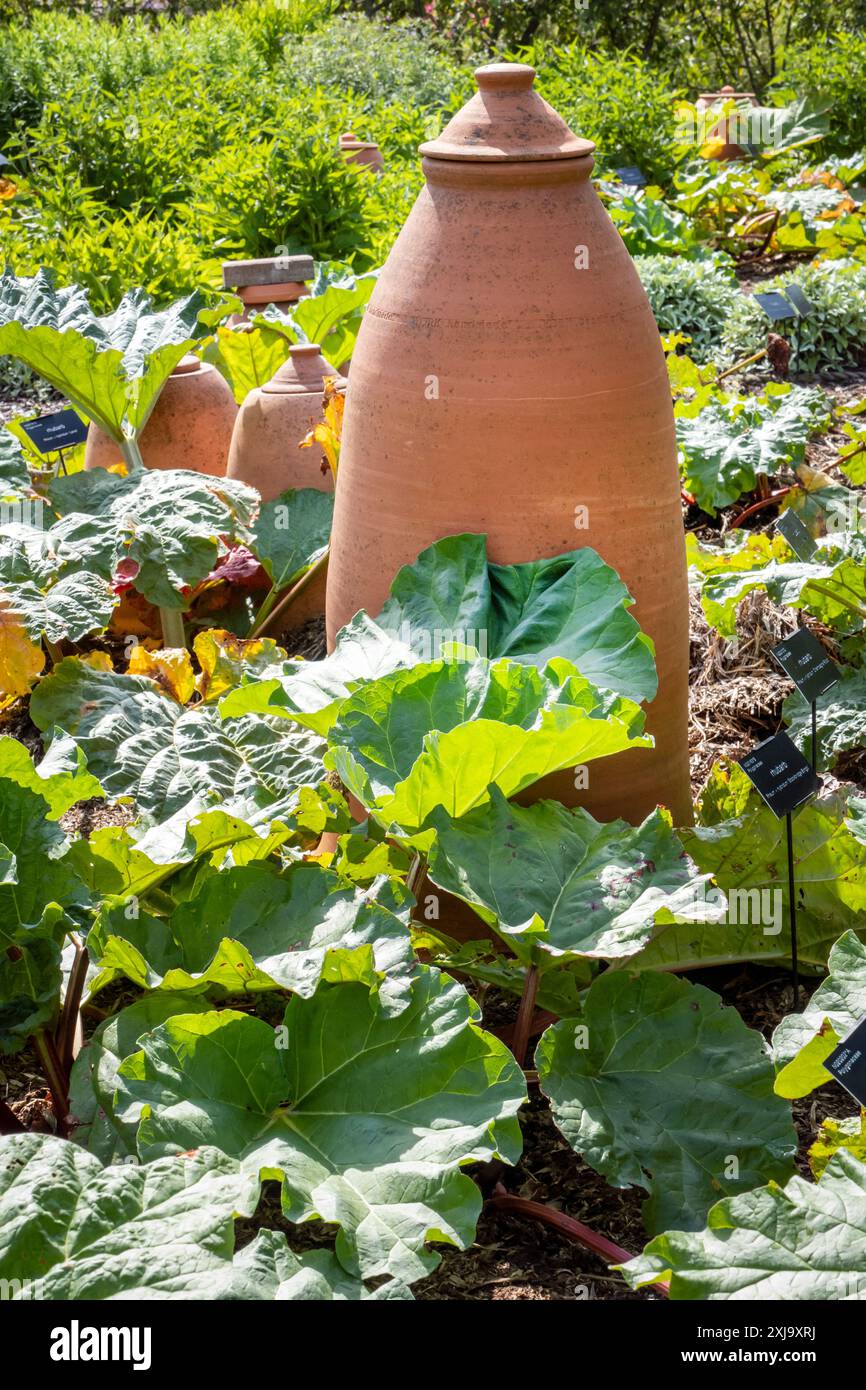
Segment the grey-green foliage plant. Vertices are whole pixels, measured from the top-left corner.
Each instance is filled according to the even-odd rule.
[[[797,284],[815,309],[807,318],[798,321],[792,312],[791,319],[772,325],[773,330],[782,333],[794,342],[799,331],[799,356],[794,359],[795,368],[808,372],[856,366],[863,358],[866,338],[866,266],[848,262],[827,262],[806,267],[763,283],[762,291],[784,291],[787,283]],[[765,344],[771,325],[752,296],[741,296],[733,305],[723,328],[721,346],[724,357],[733,362],[760,350]]]
[[[697,362],[705,362],[718,352],[725,326],[729,318],[735,311],[740,295],[736,282],[726,268],[710,260],[693,261],[666,256],[636,256],[635,265],[650,302],[660,333],[679,332],[689,335],[691,341],[689,352]]]
[[[342,91],[348,90],[375,101],[404,102],[410,105],[439,106],[446,104],[462,75],[443,44],[438,42],[427,26],[404,22],[391,26],[374,22],[362,16],[341,15],[319,31],[288,41],[283,50],[284,80],[309,88],[334,87]],[[461,83],[468,85],[465,74]]]

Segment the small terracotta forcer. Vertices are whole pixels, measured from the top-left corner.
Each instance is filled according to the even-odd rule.
[[[289,358],[267,384],[248,393],[237,416],[226,475],[255,487],[267,503],[289,488],[311,488],[332,493],[334,483],[330,469],[323,473],[320,465],[321,454],[318,448],[299,448],[302,441],[322,415],[322,401],[325,378],[334,378],[338,390],[346,390],[347,382],[322,355],[318,344],[291,345]],[[325,613],[326,571],[322,570],[313,578],[292,605],[288,621],[293,627]]]
[[[232,434],[238,409],[230,387],[216,368],[192,355],[185,355],[167,379],[139,438],[139,446],[145,467],[155,469],[183,469],[219,477],[225,476]],[[96,425],[91,424],[88,431],[84,466],[86,470],[111,467],[122,460],[119,445]]]
[[[260,309],[272,303],[285,313],[301,298],[310,293],[306,282],[313,279],[316,272],[312,256],[302,254],[289,256],[225,262],[222,266],[223,285],[225,289],[234,291],[244,303],[243,313],[232,315],[228,322],[229,327],[247,321],[250,310]]]
[[[438,538],[464,531],[487,533],[490,559],[505,564],[549,557],[589,544],[619,573],[636,601],[631,612],[654,641],[660,684],[646,721],[657,745],[591,763],[586,790],[576,790],[572,771],[542,780],[530,792],[584,805],[598,818],[638,821],[661,802],[681,825],[691,819],[687,734],[689,644],[687,580],[674,421],[665,361],[652,312],[630,257],[589,181],[594,145],[577,137],[533,88],[534,70],[523,64],[496,64],[477,71],[478,92],[436,139],[421,146],[426,183],[387,260],[362,322],[353,359],[337,486],[327,598],[328,642],[360,608],[378,614],[396,571]]]
[[[379,145],[374,142],[360,140],[354,132],[346,132],[339,137],[339,149],[347,163],[368,167],[380,174],[384,169],[384,160]]]
[[[727,161],[746,158],[747,153],[737,141],[743,121],[743,115],[732,115],[718,121],[703,136],[703,140],[719,140],[724,143],[709,157],[714,160]],[[755,93],[749,92],[737,92],[730,86],[726,86],[717,92],[700,94],[696,103],[696,109],[703,114],[715,107],[734,100],[740,107],[747,102],[753,107],[759,106]]]
[[[345,390],[347,383],[324,358],[318,344],[291,345],[289,358],[266,385],[249,392],[236,418],[226,475],[255,487],[265,501],[271,501],[288,488],[311,488],[333,492],[333,482],[330,469],[325,476],[319,467],[320,455],[316,449],[300,449],[301,442],[321,416],[325,378],[335,378],[338,389]]]

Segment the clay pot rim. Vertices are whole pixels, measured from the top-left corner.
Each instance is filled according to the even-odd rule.
[[[308,285],[302,281],[290,281],[266,285],[255,285],[245,286],[237,290],[238,296],[245,305],[259,305],[297,299],[309,293]]]
[[[354,135],[350,137],[346,136],[341,136],[339,140],[339,147],[341,151],[379,150],[379,144],[375,141],[365,141]]]
[[[595,165],[594,156],[590,153],[581,158],[511,161],[451,159],[422,157],[422,169],[428,184],[436,186],[451,186],[463,184],[510,188],[528,185],[586,181]]]
[[[732,89],[721,89],[715,92],[703,92],[698,95],[697,102],[707,102],[712,104],[723,103],[730,100],[748,100],[757,105],[757,99],[755,93],[750,91],[736,91]]]

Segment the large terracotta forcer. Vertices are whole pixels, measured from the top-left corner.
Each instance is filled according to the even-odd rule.
[[[478,92],[434,141],[421,146],[426,183],[391,253],[364,316],[353,360],[337,486],[327,600],[328,640],[360,607],[377,614],[396,571],[437,538],[463,531],[487,533],[491,560],[512,564],[591,545],[618,571],[637,601],[632,613],[655,643],[661,687],[647,714],[656,749],[635,751],[590,764],[588,789],[576,793],[571,772],[546,779],[531,791],[586,805],[598,818],[639,820],[659,802],[670,807],[678,824],[691,819],[687,749],[688,610],[685,554],[673,413],[658,330],[633,264],[589,181],[594,145],[577,137],[533,89],[534,70],[505,63],[478,70]]]
[[[314,488],[325,491],[333,491],[331,470],[323,474],[320,467],[320,450],[299,448],[301,442],[322,414],[322,400],[325,377],[335,378],[339,390],[345,390],[347,384],[324,358],[318,345],[291,345],[289,358],[267,384],[250,392],[244,400],[236,420],[226,475],[256,487],[265,502],[272,500],[288,488]]]
[[[232,434],[238,408],[230,388],[216,368],[191,355],[183,357],[167,379],[140,436],[139,445],[145,466],[154,469],[183,469],[219,477],[225,474]],[[121,460],[120,449],[113,439],[92,423],[88,429],[84,469],[108,468]]]

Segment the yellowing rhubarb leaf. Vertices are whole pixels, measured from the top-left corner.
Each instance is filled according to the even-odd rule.
[[[286,658],[285,652],[270,638],[243,639],[225,630],[214,629],[199,633],[194,640],[194,651],[202,671],[196,681],[196,687],[203,700],[213,700],[240,683],[243,667],[250,675]]]
[[[129,675],[143,675],[153,680],[159,688],[183,706],[189,701],[195,691],[195,679],[188,651],[181,649],[161,650],[152,652],[141,646],[137,646],[133,649],[128,668]]]
[[[336,378],[325,378],[323,402],[324,420],[316,425],[301,442],[299,448],[312,447],[317,443],[322,449],[324,462],[330,470],[335,481],[339,463],[345,400],[345,394],[336,389]]]
[[[0,596],[0,695],[5,703],[26,693],[43,668],[45,659],[41,645],[31,641],[21,619],[4,599]]]

